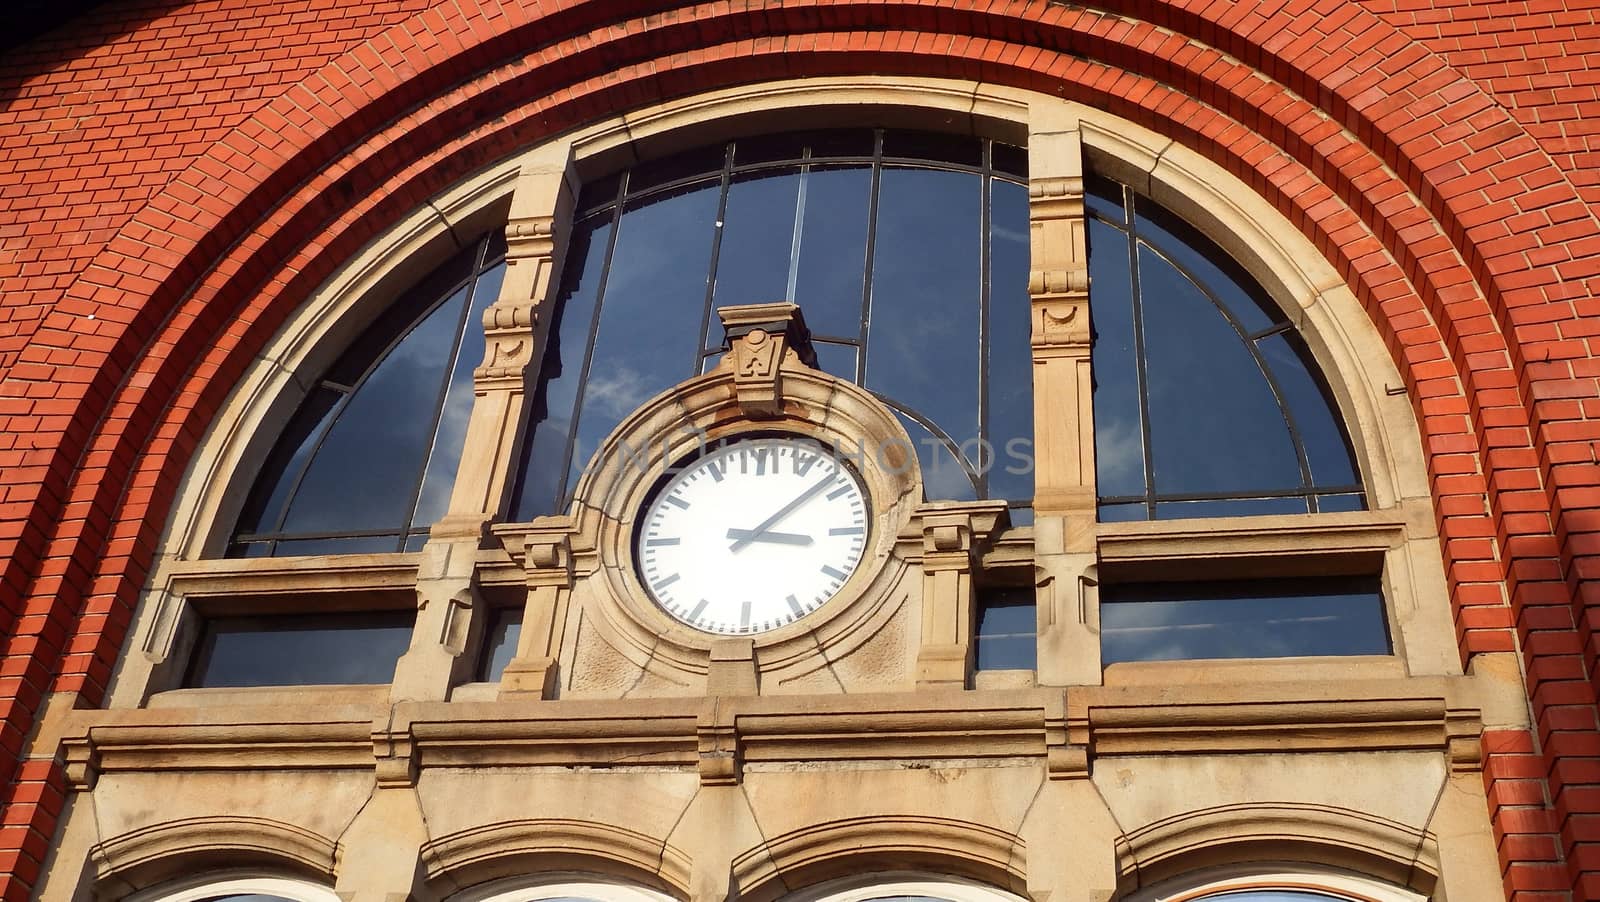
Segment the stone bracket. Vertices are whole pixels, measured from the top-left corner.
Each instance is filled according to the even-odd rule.
[[[568,517],[545,517],[536,521],[534,528],[523,536],[522,559],[528,591],[517,653],[501,673],[499,698],[555,698],[559,690],[559,660],[566,620],[566,605],[574,580],[572,541],[575,526]]]
[[[1446,755],[1451,771],[1457,773],[1481,772],[1484,762],[1482,735],[1484,727],[1481,711],[1475,708],[1450,708],[1445,711],[1444,724]]]
[[[912,517],[910,539],[920,532],[920,560],[924,578],[921,619],[921,638],[916,665],[916,680],[919,687],[965,688],[969,679],[975,615],[971,573],[992,536],[1010,523],[1005,501],[984,502],[931,502],[923,504]]]
[[[1085,779],[1091,776],[1090,733],[1089,713],[1086,707],[1074,704],[1068,693],[1062,693],[1046,705],[1044,716],[1046,751],[1046,767],[1048,778],[1052,780]]]
[[[708,698],[697,719],[696,726],[698,769],[701,785],[737,785],[740,781],[742,760],[735,712],[719,698]]]
[[[738,405],[745,416],[754,419],[772,418],[781,415],[783,405],[781,370],[802,366],[816,368],[815,353],[799,307],[791,303],[766,303],[719,308],[717,312],[723,324],[728,353],[719,367],[729,369],[733,372]]]
[[[379,788],[407,788],[415,786],[419,772],[419,763],[415,751],[414,737],[408,725],[396,730],[386,722],[374,727],[372,734],[372,742],[377,783]]]

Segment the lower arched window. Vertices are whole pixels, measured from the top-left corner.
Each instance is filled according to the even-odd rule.
[[[1315,868],[1294,871],[1252,872],[1242,866],[1173,878],[1125,897],[1125,902],[1425,902],[1427,897],[1412,890],[1342,870]]]
[[[128,896],[124,902],[340,902],[339,897],[328,888],[301,880],[274,877],[244,876],[218,879],[220,875],[208,875],[166,884]]]
[[[674,902],[673,897],[657,890],[629,883],[590,879],[530,883],[529,878],[509,878],[478,885],[451,897],[449,902]]]

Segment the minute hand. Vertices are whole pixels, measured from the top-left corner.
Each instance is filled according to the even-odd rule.
[[[835,481],[838,473],[830,473],[823,479],[809,487],[798,496],[758,525],[742,538],[730,544],[730,552],[736,552],[749,544],[826,487]]]

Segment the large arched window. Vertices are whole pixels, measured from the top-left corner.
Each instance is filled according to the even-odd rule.
[[[1023,507],[1032,495],[1032,474],[1002,467],[983,452],[1032,435],[1027,276],[1028,217],[1024,151],[985,139],[865,128],[737,140],[648,163],[584,186],[556,314],[540,375],[513,519],[526,520],[564,507],[588,458],[612,429],[646,399],[712,366],[722,343],[715,307],[780,300],[800,303],[823,370],[863,385],[894,409],[918,449],[930,499],[1001,498]]]
[[[1183,221],[1127,187],[1102,179],[1088,180],[1086,198],[1090,258],[1097,483],[1102,521],[1360,510],[1365,498],[1346,434],[1326,386],[1282,311],[1231,257]]]
[[[317,382],[282,434],[254,483],[238,521],[229,555],[241,557],[416,550],[425,541],[428,528],[445,512],[459,461],[472,399],[472,374],[483,354],[482,314],[497,296],[504,273],[504,232],[495,229],[463,249],[393,304]]]

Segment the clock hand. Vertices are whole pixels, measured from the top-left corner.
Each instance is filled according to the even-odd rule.
[[[753,536],[760,536],[823,489],[834,482],[838,474],[834,472],[828,474],[821,480],[811,486],[756,527],[749,531],[752,537],[742,538],[734,542],[730,547],[730,551],[736,552],[751,543]]]
[[[813,543],[813,538],[807,535],[770,531],[763,533],[758,533],[753,530],[731,529],[727,530],[727,538],[752,542],[764,542],[789,545],[808,546]]]

